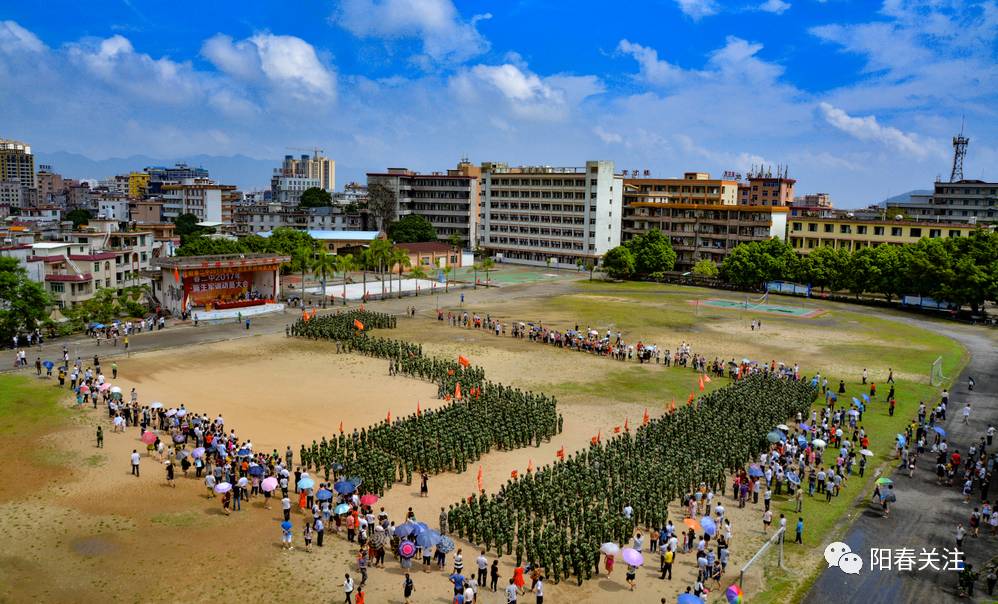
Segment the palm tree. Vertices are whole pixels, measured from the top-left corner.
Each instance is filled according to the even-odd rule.
[[[326,272],[334,274],[338,269],[340,260],[337,256],[330,254],[324,249],[320,249],[311,261],[313,271],[317,271],[321,273],[322,294],[324,300],[326,295]]]
[[[382,292],[383,294],[384,272],[392,267],[389,262],[392,252],[392,247],[391,243],[383,239],[376,239],[370,245],[368,250],[372,264],[376,267],[379,273],[379,277],[382,282]]]
[[[410,278],[418,280],[428,279],[428,275],[422,266],[417,264],[416,266],[412,268],[409,274]],[[419,287],[418,283],[416,285],[415,294],[418,298],[419,292]]]
[[[489,287],[490,283],[489,271],[495,267],[495,261],[491,258],[485,258],[480,265],[482,270],[484,270],[486,274],[486,286]]]
[[[362,250],[359,256],[358,263],[363,270],[363,286],[362,299],[366,298],[366,276],[367,270],[371,267],[372,263],[370,249],[366,249]]]
[[[403,269],[412,267],[411,259],[408,254],[400,248],[394,247],[391,254],[390,262],[393,267],[398,265],[399,283],[398,296],[400,300],[402,296],[402,279]]]
[[[343,292],[342,299],[343,305],[345,305],[347,277],[348,273],[358,268],[358,263],[352,254],[346,254],[341,256],[338,256],[339,260],[338,264],[340,269],[343,273]]]
[[[452,271],[452,266],[448,265],[442,269],[445,276],[445,293],[449,292],[449,278]]]
[[[300,246],[293,251],[291,264],[293,271],[301,271],[302,276],[301,285],[303,303],[304,302],[305,284],[305,276],[307,271],[311,268],[312,262],[312,250],[306,246]]]
[[[480,268],[480,264],[476,263],[475,262],[472,266],[473,270],[473,289],[477,289],[477,273]]]

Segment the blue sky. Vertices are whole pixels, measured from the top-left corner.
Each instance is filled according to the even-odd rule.
[[[580,165],[587,159],[613,158],[621,169],[650,169],[655,176],[673,176],[689,170],[745,171],[752,165],[788,164],[801,192],[829,192],[842,207],[860,206],[949,176],[950,140],[965,115],[971,144],[965,176],[998,180],[998,7],[995,0],[660,0],[653,2],[385,0],[300,1],[293,4],[251,1],[145,3],[130,1],[10,3],[0,8],[0,136],[29,141],[38,152],[71,151],[96,159],[137,154],[166,158],[203,154],[279,159],[291,147],[321,146],[337,160],[339,184],[389,166],[442,171],[462,157],[519,164]],[[237,184],[250,189],[267,181],[267,173]]]

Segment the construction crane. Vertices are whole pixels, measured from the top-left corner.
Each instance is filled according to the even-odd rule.
[[[311,148],[290,147],[286,147],[286,150],[303,151],[309,151],[313,152],[313,158],[316,159],[321,155],[319,154],[324,154],[324,149],[318,148],[317,146],[310,149]]]

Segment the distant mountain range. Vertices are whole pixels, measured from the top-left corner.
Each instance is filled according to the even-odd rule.
[[[143,155],[95,160],[79,154],[61,151],[50,153],[40,152],[36,154],[36,167],[41,164],[51,165],[54,172],[69,178],[82,179],[101,179],[117,174],[139,171],[148,166],[172,166],[177,162],[208,169],[211,177],[224,184],[234,184],[244,191],[248,191],[269,188],[273,169],[279,167],[282,158],[270,159],[256,159],[241,155],[228,156],[198,155],[168,158],[156,158]]]
[[[923,195],[927,194],[931,195],[934,191],[930,189],[929,190],[923,189],[916,189],[890,197],[884,200],[877,205],[881,207],[885,207],[889,205],[895,205],[901,203],[909,202],[913,195]]]

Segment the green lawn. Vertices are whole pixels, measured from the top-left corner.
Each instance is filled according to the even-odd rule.
[[[41,380],[32,375],[5,375],[0,375],[0,435],[19,433],[26,431],[32,431],[60,423],[68,417],[68,411],[58,403],[66,391],[53,386],[53,380]]]

